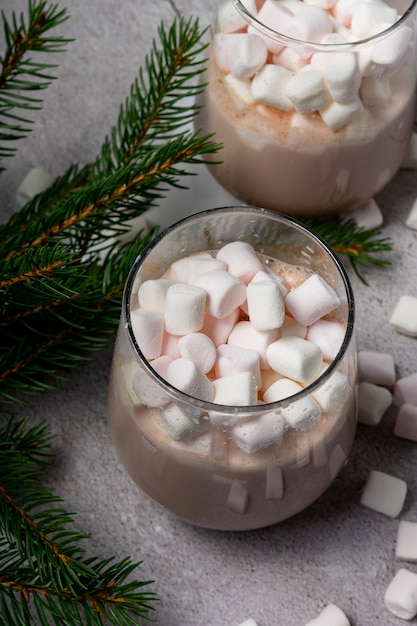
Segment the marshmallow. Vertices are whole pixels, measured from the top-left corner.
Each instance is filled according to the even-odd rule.
[[[280,290],[282,296],[284,297],[288,294],[288,289],[282,277],[266,265],[265,268],[259,271],[255,274],[250,282],[255,282],[267,280],[272,280],[276,282]]]
[[[253,619],[249,618],[240,624],[239,626],[257,626],[257,624]]]
[[[280,337],[289,336],[297,336],[305,339],[308,331],[307,326],[302,325],[297,322],[290,316],[286,315],[283,324],[280,328]]]
[[[158,408],[162,407],[168,403],[170,399],[166,392],[162,389],[160,385],[149,376],[147,372],[140,368],[139,371],[135,363],[135,369],[134,367],[135,374],[132,381],[132,390],[135,396],[141,405],[153,408]],[[126,371],[123,372],[126,376]]]
[[[305,382],[313,380],[321,370],[322,362],[322,352],[318,346],[308,341],[295,336],[289,336],[281,338],[269,345],[266,354],[268,363],[272,369],[285,376],[300,382]]]
[[[308,431],[318,420],[322,418],[322,412],[321,408],[317,403],[312,396],[306,396],[290,405],[282,411],[285,420],[289,426],[297,430]]]
[[[322,72],[318,70],[311,69],[311,70],[297,73],[293,77],[289,79],[286,85],[286,95],[295,107],[296,111],[303,115],[307,115],[323,107],[329,101],[330,97]]]
[[[274,413],[267,413],[257,418],[245,421],[234,426],[231,431],[231,436],[233,440],[240,449],[247,454],[254,454],[261,450],[273,445],[277,444],[282,441],[285,423],[281,415]]]
[[[213,40],[213,45],[214,53],[218,67],[222,70],[230,72],[233,59],[233,54],[234,46],[246,35],[243,33],[227,33],[219,32],[214,35]]]
[[[181,357],[187,358],[193,361],[198,368],[204,373],[210,372],[216,360],[216,349],[211,339],[202,333],[191,333],[181,337],[178,343],[179,350]]]
[[[417,198],[416,198],[413,203],[405,222],[407,227],[414,230],[417,230]]]
[[[225,262],[210,256],[211,257],[194,256],[196,257],[192,257],[188,260],[187,283],[193,284],[198,277],[203,274],[214,269],[220,269],[227,270],[227,266]]]
[[[326,12],[321,7],[304,4],[297,12],[287,23],[281,32],[288,36],[303,42],[319,43],[324,36],[332,31],[332,24]]]
[[[408,49],[410,49],[410,43],[412,39],[413,33],[412,29],[407,26],[402,26],[388,37],[378,42],[372,47],[371,60],[377,64],[390,68],[396,69],[403,60]]]
[[[417,614],[417,574],[403,568],[399,570],[391,581],[384,595],[384,603],[388,610],[397,617],[406,620],[412,620]]]
[[[17,201],[20,207],[22,207],[28,202],[34,198],[35,196],[49,188],[55,180],[51,174],[42,168],[38,167],[31,169],[22,181],[17,191]]]
[[[404,403],[408,404],[417,405],[417,372],[409,376],[401,378],[397,380],[394,386],[394,394],[400,403]]]
[[[338,322],[334,321],[320,319],[308,327],[306,339],[320,347],[324,359],[326,360],[333,361],[341,348],[344,340],[346,331],[345,326]]]
[[[205,374],[199,370],[197,366],[189,359],[182,357],[174,360],[167,368],[167,380],[172,386],[189,395],[204,401],[212,402],[214,395],[214,389],[212,384]]]
[[[330,94],[335,101],[344,104],[348,104],[356,98],[361,84],[361,73],[355,54],[350,52],[342,52],[329,55],[325,68],[325,77]]]
[[[237,78],[245,80],[251,78],[266,63],[268,52],[265,42],[260,36],[248,33],[244,38],[239,40],[235,45],[233,51],[233,59],[231,65],[231,74]]]
[[[348,379],[344,374],[338,371],[335,371],[324,384],[321,385],[317,390],[312,393],[313,398],[315,399],[322,409],[323,413],[329,412],[335,410],[341,403],[344,395],[348,389]]]
[[[260,365],[262,369],[266,369],[269,367],[266,356],[266,352],[269,345],[279,337],[279,329],[275,329],[267,331],[257,331],[249,321],[240,321],[235,325],[228,338],[228,344],[257,351],[260,356]]]
[[[417,523],[403,520],[400,521],[398,526],[395,553],[396,558],[409,561],[417,562]]]
[[[257,100],[286,111],[293,110],[293,104],[286,94],[286,88],[293,75],[290,71],[278,65],[267,64],[253,77],[251,88],[253,96]]]
[[[417,133],[413,132],[410,138],[406,154],[402,162],[401,167],[409,169],[417,169]]]
[[[257,386],[255,376],[250,372],[241,372],[236,374],[220,378],[215,379],[212,384],[214,389],[213,403],[221,405],[234,406],[252,406],[257,404]],[[224,414],[220,419],[224,422]],[[213,420],[212,414],[209,418]]]
[[[390,7],[386,4],[378,3],[359,2],[353,9],[350,28],[353,35],[359,40],[367,38],[382,32],[397,21],[398,15],[396,9]]]
[[[374,198],[370,198],[348,212],[341,214],[341,218],[350,219],[354,221],[356,225],[364,229],[369,230],[380,227],[383,223],[383,216],[381,211]]]
[[[393,518],[398,517],[404,505],[407,489],[407,484],[401,479],[376,470],[371,470],[368,475],[365,486],[362,492],[360,500],[361,504],[376,511],[384,514]]]
[[[174,335],[183,335],[201,330],[204,320],[204,316],[207,294],[205,290],[197,286],[178,283],[170,286],[166,293],[165,308],[165,327],[167,332]]]
[[[337,605],[333,604],[328,604],[318,616],[318,617],[308,622],[305,626],[350,626],[350,622],[345,614]]]
[[[281,327],[285,318],[285,305],[278,285],[275,281],[269,280],[257,281],[249,283],[247,290],[247,297],[248,311],[250,322],[256,330],[270,330]]]
[[[254,377],[258,386],[261,384],[260,360],[259,355],[256,351],[227,344],[222,344],[217,349],[217,357],[215,363],[215,374],[217,378],[221,378],[243,372],[250,372]]]
[[[227,342],[228,339],[231,332],[239,318],[239,309],[235,309],[231,314],[222,319],[218,319],[210,315],[206,311],[202,332],[208,336],[216,347]]]
[[[229,273],[246,283],[250,281],[257,272],[265,269],[263,264],[252,245],[242,241],[234,241],[224,246],[218,250],[216,258],[225,262]]]
[[[166,379],[167,375],[167,370],[168,366],[172,363],[173,359],[170,355],[163,354],[162,355],[150,361],[150,364],[152,368],[161,378]]]
[[[184,283],[188,283],[188,272],[190,260],[190,257],[183,257],[173,262],[169,267],[165,276],[165,278]],[[207,252],[203,252],[193,255],[192,259],[194,260],[198,258],[212,259],[213,257]]]
[[[322,278],[317,274],[313,274],[297,287],[288,293],[285,299],[285,304],[290,314],[302,325],[309,326],[325,315],[336,309],[339,305],[340,301],[334,289]]]
[[[279,65],[288,70],[292,72],[297,72],[307,65],[308,60],[299,55],[295,49],[288,47],[284,47],[279,53],[275,53],[272,58],[274,64]]]
[[[207,272],[198,277],[194,284],[195,288],[201,288],[207,295],[207,311],[214,317],[222,319],[228,316],[246,300],[246,286],[240,279],[234,276],[227,271],[219,269]],[[202,321],[200,328],[204,325]]]
[[[179,341],[182,336],[176,335],[172,335],[165,332],[164,334],[161,352],[162,354],[170,356],[173,359],[179,358],[181,355],[179,348]]]
[[[403,404],[400,408],[398,412],[394,428],[394,435],[398,437],[412,441],[417,442],[417,406],[409,404]]]
[[[231,74],[227,74],[224,78],[224,84],[236,108],[240,111],[245,109],[249,105],[254,104],[255,100],[252,94],[251,87],[251,80],[241,80],[236,78]]]
[[[332,11],[335,18],[337,22],[347,27],[349,27],[351,23],[353,12],[357,5],[361,3],[364,0],[337,0],[333,7]]]
[[[235,7],[231,0],[228,0],[220,5],[217,16],[219,29],[224,33],[230,33],[244,28],[247,24],[245,19]],[[256,5],[254,0],[244,0],[244,6],[252,15],[256,15]]]
[[[263,395],[263,401],[267,403],[271,403],[279,401],[284,400],[302,391],[303,387],[299,384],[292,380],[287,378],[281,378],[272,383],[266,390]]]
[[[387,387],[393,387],[396,381],[395,366],[394,360],[391,354],[374,351],[363,351],[358,351],[358,378],[360,382],[366,382]]]
[[[169,437],[175,441],[182,441],[191,439],[197,436],[206,430],[209,425],[209,421],[203,419],[199,420],[196,418],[193,419],[184,413],[174,402],[171,402],[161,410],[161,420]]]
[[[265,0],[257,15],[257,21],[267,26],[271,29],[282,33],[286,25],[292,16],[290,11],[280,3],[278,3],[273,0]],[[265,36],[261,34],[269,50],[274,53],[278,52],[283,48],[283,44],[269,36]],[[258,33],[257,29],[251,25],[248,28],[248,33]]]
[[[249,499],[249,495],[248,490],[245,484],[241,481],[234,479],[231,484],[227,500],[227,506],[233,511],[239,514],[245,514],[248,505]]]
[[[148,360],[153,359],[161,355],[162,344],[164,332],[164,319],[162,315],[140,309],[131,311],[131,321],[132,329],[138,345],[145,358]]]
[[[162,279],[151,279],[144,282],[139,286],[138,293],[138,303],[141,308],[156,313],[164,314],[165,308],[166,293],[173,284],[177,284],[178,281]]]
[[[402,295],[399,299],[389,320],[390,325],[398,332],[412,337],[417,337],[417,298],[409,295]]]
[[[371,383],[363,382],[358,383],[358,421],[363,424],[370,425],[378,425],[384,414],[391,405],[392,403],[392,393],[387,389]]]
[[[334,131],[353,121],[357,115],[363,111],[363,105],[360,99],[358,97],[346,104],[342,104],[332,100],[319,110],[320,114],[323,121],[330,129]]]
[[[328,9],[332,8],[336,1],[337,0],[304,0],[305,5],[313,5],[319,7],[323,9]]]

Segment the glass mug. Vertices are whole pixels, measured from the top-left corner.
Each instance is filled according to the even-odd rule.
[[[109,417],[113,440],[121,460],[130,475],[142,490],[171,513],[192,524],[219,530],[245,530],[268,526],[294,515],[314,501],[329,487],[345,464],[353,442],[357,425],[356,382],[357,375],[353,296],[345,270],[330,248],[311,231],[293,219],[276,212],[252,207],[234,207],[208,210],[189,217],[168,228],[152,241],[134,263],[124,290],[121,319],[114,351],[109,393]],[[171,269],[188,258],[215,257],[218,250],[232,242],[249,243],[271,273],[279,266],[290,289],[302,278],[318,274],[337,295],[339,304],[327,317],[341,329],[340,341],[333,359],[322,368],[315,380],[302,383],[278,401],[261,403],[225,405],[190,395],[171,384],[152,364],[158,362],[144,355],[146,339],[141,343],[134,328],[133,318],[139,308],[138,290],[147,282],[173,276]],[[269,387],[271,372],[262,368],[262,381],[258,387]],[[210,327],[209,314],[205,311],[203,334]],[[309,420],[295,424],[291,419],[305,415]],[[224,336],[213,340],[216,345],[228,341]],[[243,305],[238,318],[246,319]],[[319,412],[313,416],[308,412],[312,407]],[[214,369],[206,375],[212,379]],[[275,374],[277,380],[285,378]]]
[[[217,155],[207,158],[222,163],[209,165],[210,172],[225,188],[245,202],[297,216],[338,213],[356,208],[380,191],[396,174],[406,154],[414,122],[416,82],[416,0],[343,0],[308,3],[304,0],[221,0],[212,27],[207,70],[204,80],[206,87],[199,97],[201,107],[195,126],[214,135],[224,145]]]

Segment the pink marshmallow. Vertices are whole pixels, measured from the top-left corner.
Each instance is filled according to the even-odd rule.
[[[132,329],[138,345],[144,356],[148,360],[153,359],[161,355],[162,344],[164,332],[164,319],[162,315],[140,309],[138,309],[131,312],[131,319]]]
[[[157,313],[164,314],[166,294],[169,287],[177,282],[173,280],[159,279],[154,279],[152,280],[147,280],[141,284],[138,290],[138,300],[140,308]]]
[[[193,361],[202,372],[205,373],[209,372],[213,367],[216,360],[216,349],[211,339],[202,333],[191,333],[180,338],[178,345],[181,357],[187,358]]]
[[[323,355],[323,359],[333,361],[338,353],[343,343],[345,335],[345,326],[338,322],[320,319],[308,328],[306,339],[320,347]]]
[[[394,394],[401,404],[408,404],[417,405],[417,372],[406,377],[401,378],[396,381],[394,388]]]
[[[229,336],[228,340],[228,344],[252,350],[254,350],[259,353],[260,359],[260,365],[262,369],[267,369],[269,366],[266,357],[266,352],[269,345],[279,337],[279,329],[275,329],[267,331],[256,331],[249,321],[241,321],[236,324]]]
[[[396,380],[395,365],[394,360],[391,354],[374,351],[358,351],[358,378],[360,382],[366,382],[387,387],[393,387]]]
[[[202,332],[208,336],[216,347],[227,342],[229,335],[239,318],[239,309],[235,309],[231,314],[222,319],[216,318],[206,312],[203,325]]]
[[[163,354],[150,362],[150,365],[161,378],[166,379],[167,377],[167,370],[168,366],[172,363],[173,359],[170,355]]]
[[[210,256],[208,257],[196,256],[189,259],[188,261],[187,282],[193,284],[198,277],[203,274],[214,269],[227,269],[226,263]]]
[[[296,288],[289,292],[285,299],[285,304],[289,312],[300,324],[309,326],[325,315],[335,310],[340,305],[340,300],[333,288],[322,278],[317,274],[313,274]]]
[[[258,387],[261,383],[260,360],[259,355],[256,351],[227,344],[222,344],[217,349],[217,356],[215,364],[215,374],[217,378],[221,378],[243,372],[251,372],[255,378]]]
[[[417,574],[405,568],[401,568],[397,572],[385,591],[384,600],[385,605],[390,612],[396,616],[404,620],[412,620],[417,614]]]
[[[259,271],[255,274],[250,282],[252,283],[267,280],[272,280],[276,282],[278,286],[282,296],[285,297],[288,292],[288,288],[285,283],[284,279],[277,273],[267,266],[265,266],[264,269]]]
[[[205,374],[201,372],[194,362],[189,359],[181,358],[173,360],[167,369],[167,380],[170,385],[191,396],[201,400],[211,402],[214,396],[214,389],[212,384]]]
[[[246,285],[238,278],[227,271],[218,269],[220,270],[212,270],[198,277],[193,286],[203,289],[207,294],[207,309],[210,314],[217,318],[223,319],[229,315],[245,301],[246,297]]]
[[[234,46],[246,35],[242,33],[225,33],[219,32],[214,35],[213,42],[214,53],[216,58],[217,63],[220,69],[228,72],[230,71],[233,59],[233,54]]]
[[[286,25],[290,20],[292,16],[289,10],[285,7],[280,5],[273,0],[265,0],[257,15],[257,20],[261,23],[278,32],[282,32]],[[269,50],[274,53],[279,52],[283,47],[282,43],[266,36],[261,35],[264,39]],[[248,28],[248,33],[259,33],[251,24]]]
[[[402,62],[408,50],[410,50],[410,43],[413,36],[413,32],[411,28],[407,26],[403,26],[382,41],[376,43],[373,47],[371,57],[372,61],[380,65],[396,69]]]
[[[162,346],[161,353],[162,354],[169,356],[173,359],[179,358],[181,356],[178,344],[181,336],[177,335],[172,335],[166,332],[164,334]]]
[[[403,404],[400,408],[397,416],[394,428],[394,436],[412,441],[417,442],[417,406],[409,404]]]
[[[300,324],[290,316],[286,315],[283,324],[280,328],[280,337],[289,336],[297,336],[305,339],[308,331],[307,326]]]
[[[231,65],[231,71],[232,75],[239,79],[244,80],[251,78],[265,63],[267,59],[268,50],[264,40],[260,36],[253,34],[247,34],[244,38],[238,41],[234,47],[233,52],[233,57]]]
[[[332,24],[326,12],[319,7],[308,5],[303,5],[297,12],[285,25],[285,29],[280,31],[286,35],[304,42],[314,42],[319,43],[324,36],[332,32]]]
[[[252,373],[248,372],[241,372],[236,374],[220,378],[213,381],[212,385],[214,389],[214,395],[213,402],[217,404],[231,406],[253,406],[257,404],[257,389],[256,380]],[[223,424],[226,419],[234,420],[233,415],[228,418],[223,415],[219,414],[219,418]],[[210,419],[218,425],[216,416],[210,413]]]
[[[217,253],[217,259],[224,260],[227,264],[229,273],[239,278],[247,284],[259,270],[265,270],[265,267],[252,246],[248,243],[241,241],[237,241],[224,245]]]

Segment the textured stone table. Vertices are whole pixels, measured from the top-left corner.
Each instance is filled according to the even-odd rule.
[[[45,419],[51,424],[56,460],[45,479],[63,499],[69,510],[76,511],[76,529],[92,535],[86,551],[103,557],[128,555],[143,562],[136,575],[142,579],[155,579],[153,590],[160,595],[156,619],[163,626],[236,626],[250,616],[261,626],[303,626],[332,601],[345,611],[354,626],[396,626],[402,622],[388,613],[383,604],[384,591],[400,565],[394,554],[396,533],[400,518],[417,521],[417,445],[393,437],[396,408],[390,409],[377,428],[360,426],[350,460],[330,490],[305,512],[279,525],[258,531],[242,533],[220,533],[192,527],[170,516],[135,487],[118,460],[110,438],[106,412],[106,399],[111,353],[109,349],[93,364],[78,372],[57,392],[36,399],[30,413],[34,420]],[[38,165],[57,175],[73,162],[84,163],[94,158],[150,46],[161,18],[169,24],[176,15],[198,15],[203,26],[210,23],[212,4],[200,0],[120,0],[67,0],[70,17],[64,32],[76,40],[60,58],[59,78],[45,94],[45,108],[36,114],[33,134],[19,145],[19,155],[8,163],[8,171],[0,177],[1,217],[2,221],[15,209],[15,192],[26,172]],[[417,171],[400,171],[395,180],[376,198],[384,215],[383,234],[392,238],[395,247],[390,266],[366,270],[367,287],[352,276],[357,308],[357,332],[359,348],[389,352],[395,357],[398,378],[417,371],[417,341],[398,334],[387,323],[400,294],[417,295],[417,232],[406,228],[404,222],[417,192]],[[188,212],[233,203],[233,198],[217,186],[203,168],[186,192],[173,191],[149,217],[164,225]],[[364,508],[358,501],[369,469],[378,469],[407,480],[408,496],[399,519],[390,518]],[[12,8],[26,7],[26,1],[4,0],[1,7],[9,14]]]

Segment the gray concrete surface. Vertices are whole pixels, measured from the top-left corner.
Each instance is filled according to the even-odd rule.
[[[345,611],[353,626],[398,626],[402,621],[388,613],[383,604],[383,593],[400,564],[394,555],[398,519],[417,521],[417,446],[392,436],[396,410],[393,406],[377,428],[360,426],[349,463],[326,494],[307,510],[292,519],[270,528],[246,533],[222,533],[195,528],[172,517],[138,490],[119,463],[108,431],[106,399],[111,353],[110,348],[88,367],[75,373],[59,391],[39,397],[28,412],[34,419],[47,419],[53,431],[56,460],[44,479],[63,499],[69,510],[76,512],[76,528],[93,536],[86,546],[88,553],[105,557],[114,555],[143,561],[136,577],[155,580],[153,588],[160,598],[155,618],[161,626],[236,626],[250,616],[261,626],[303,626],[332,601]],[[202,0],[120,0],[68,0],[60,5],[68,7],[70,17],[64,32],[77,40],[60,59],[59,79],[47,90],[44,109],[36,114],[33,134],[20,144],[18,156],[9,162],[7,172],[0,177],[0,217],[3,221],[14,209],[17,186],[32,167],[40,166],[57,175],[73,161],[83,163],[93,158],[110,126],[115,122],[118,109],[150,46],[162,16],[168,24],[177,14],[200,16],[202,25],[209,24],[213,5]],[[387,322],[400,294],[417,295],[417,234],[403,224],[417,192],[417,171],[404,171],[376,198],[384,215],[383,233],[393,239],[395,250],[390,256],[391,266],[366,270],[367,287],[352,276],[357,306],[357,332],[359,348],[390,352],[395,358],[398,378],[417,371],[417,340],[398,335]],[[378,469],[405,479],[409,485],[406,503],[400,518],[391,519],[361,506],[358,499],[369,469]],[[197,210],[229,203],[230,196],[214,186],[203,169],[189,191],[170,194],[155,215],[168,224],[177,211]],[[3,0],[2,8],[7,12],[27,6],[22,0]],[[408,567],[417,572],[415,563]]]

